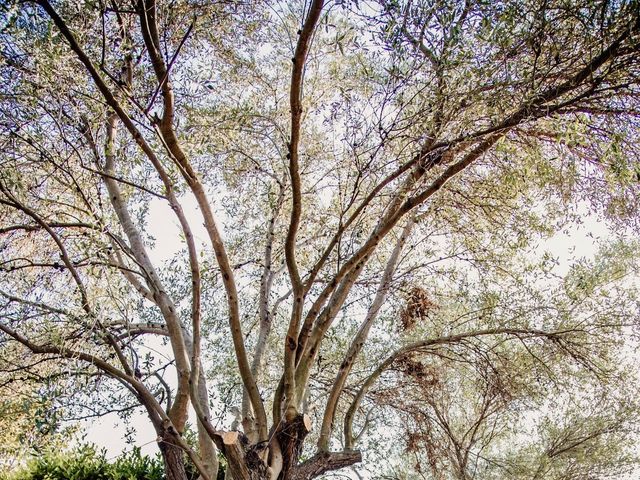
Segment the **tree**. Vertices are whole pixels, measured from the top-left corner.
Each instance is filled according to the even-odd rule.
[[[534,243],[582,216],[577,208],[588,208],[622,230],[637,228],[637,138],[640,11],[637,2],[322,2],[158,2],[154,0],[82,2],[10,2],[2,9],[2,162],[0,167],[2,339],[23,371],[36,374],[44,361],[47,376],[74,378],[85,392],[115,392],[111,402],[91,405],[107,410],[138,403],[155,427],[168,479],[185,479],[184,453],[205,479],[216,478],[220,452],[233,479],[306,479],[361,462],[363,455],[384,455],[389,448],[416,453],[416,472],[427,459],[433,478],[471,478],[475,475],[551,475],[569,465],[605,474],[627,464],[625,445],[634,429],[635,399],[619,392],[622,380],[635,381],[625,366],[625,349],[636,327],[637,307],[632,283],[637,245],[622,239],[592,265],[577,263],[563,279],[554,274],[552,257],[531,258]],[[159,261],[148,228],[173,222],[179,226],[180,250],[168,262]],[[571,385],[560,424],[555,426],[548,386]],[[527,418],[539,427],[539,441],[517,452],[506,447],[522,436]],[[195,413],[199,447],[193,449],[184,437],[191,404]],[[594,449],[605,440],[617,448],[588,462],[577,448]],[[387,446],[380,446],[385,421],[402,426]],[[222,391],[225,410],[237,406],[237,420],[216,418]],[[169,205],[171,218],[151,215],[157,205]],[[509,419],[519,419],[521,430],[509,427]]]

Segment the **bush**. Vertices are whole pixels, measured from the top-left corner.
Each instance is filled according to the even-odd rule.
[[[99,451],[92,445],[86,445],[69,452],[49,452],[29,461],[25,467],[11,474],[0,475],[0,480],[164,480],[164,474],[163,463],[159,456],[151,457],[141,454],[140,449],[136,448],[119,456],[112,463],[106,458],[104,449]]]

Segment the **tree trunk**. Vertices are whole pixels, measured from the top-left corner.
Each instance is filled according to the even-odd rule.
[[[290,473],[298,463],[304,441],[311,428],[310,418],[305,415],[298,415],[290,422],[285,422],[276,434],[280,445],[283,463],[282,470],[278,478],[280,480],[287,480]]]
[[[187,474],[185,468],[185,459],[183,450],[178,445],[177,441],[171,441],[174,439],[166,433],[163,441],[159,441],[159,446],[163,459],[164,463],[166,480],[187,480]]]

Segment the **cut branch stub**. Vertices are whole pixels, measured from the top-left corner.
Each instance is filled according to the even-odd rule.
[[[309,432],[310,432],[312,428],[312,421],[310,416],[306,414],[304,414],[303,417],[303,422],[304,426],[308,433]]]
[[[221,435],[222,440],[224,445],[233,445],[237,443],[239,436],[239,432],[235,431],[230,431],[226,432],[223,432]]]
[[[267,467],[256,450],[248,447],[248,441],[245,435],[236,431],[218,432],[222,442],[222,452],[226,458],[229,470],[234,480],[262,480],[267,478]]]

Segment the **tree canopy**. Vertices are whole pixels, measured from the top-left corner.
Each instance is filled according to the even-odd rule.
[[[640,5],[635,1],[371,1],[11,0],[0,7],[0,377],[2,423],[25,417],[24,435],[35,407],[20,401],[47,392],[42,404],[48,421],[144,410],[155,429],[168,480],[186,479],[185,457],[205,480],[217,478],[221,456],[229,479],[310,479],[349,467],[347,475],[378,478],[489,479],[619,478],[637,467],[638,375],[634,365],[640,299],[637,290],[640,172]],[[583,223],[607,232],[594,256],[578,256],[565,267],[543,244]],[[191,424],[198,439],[188,439]]]

